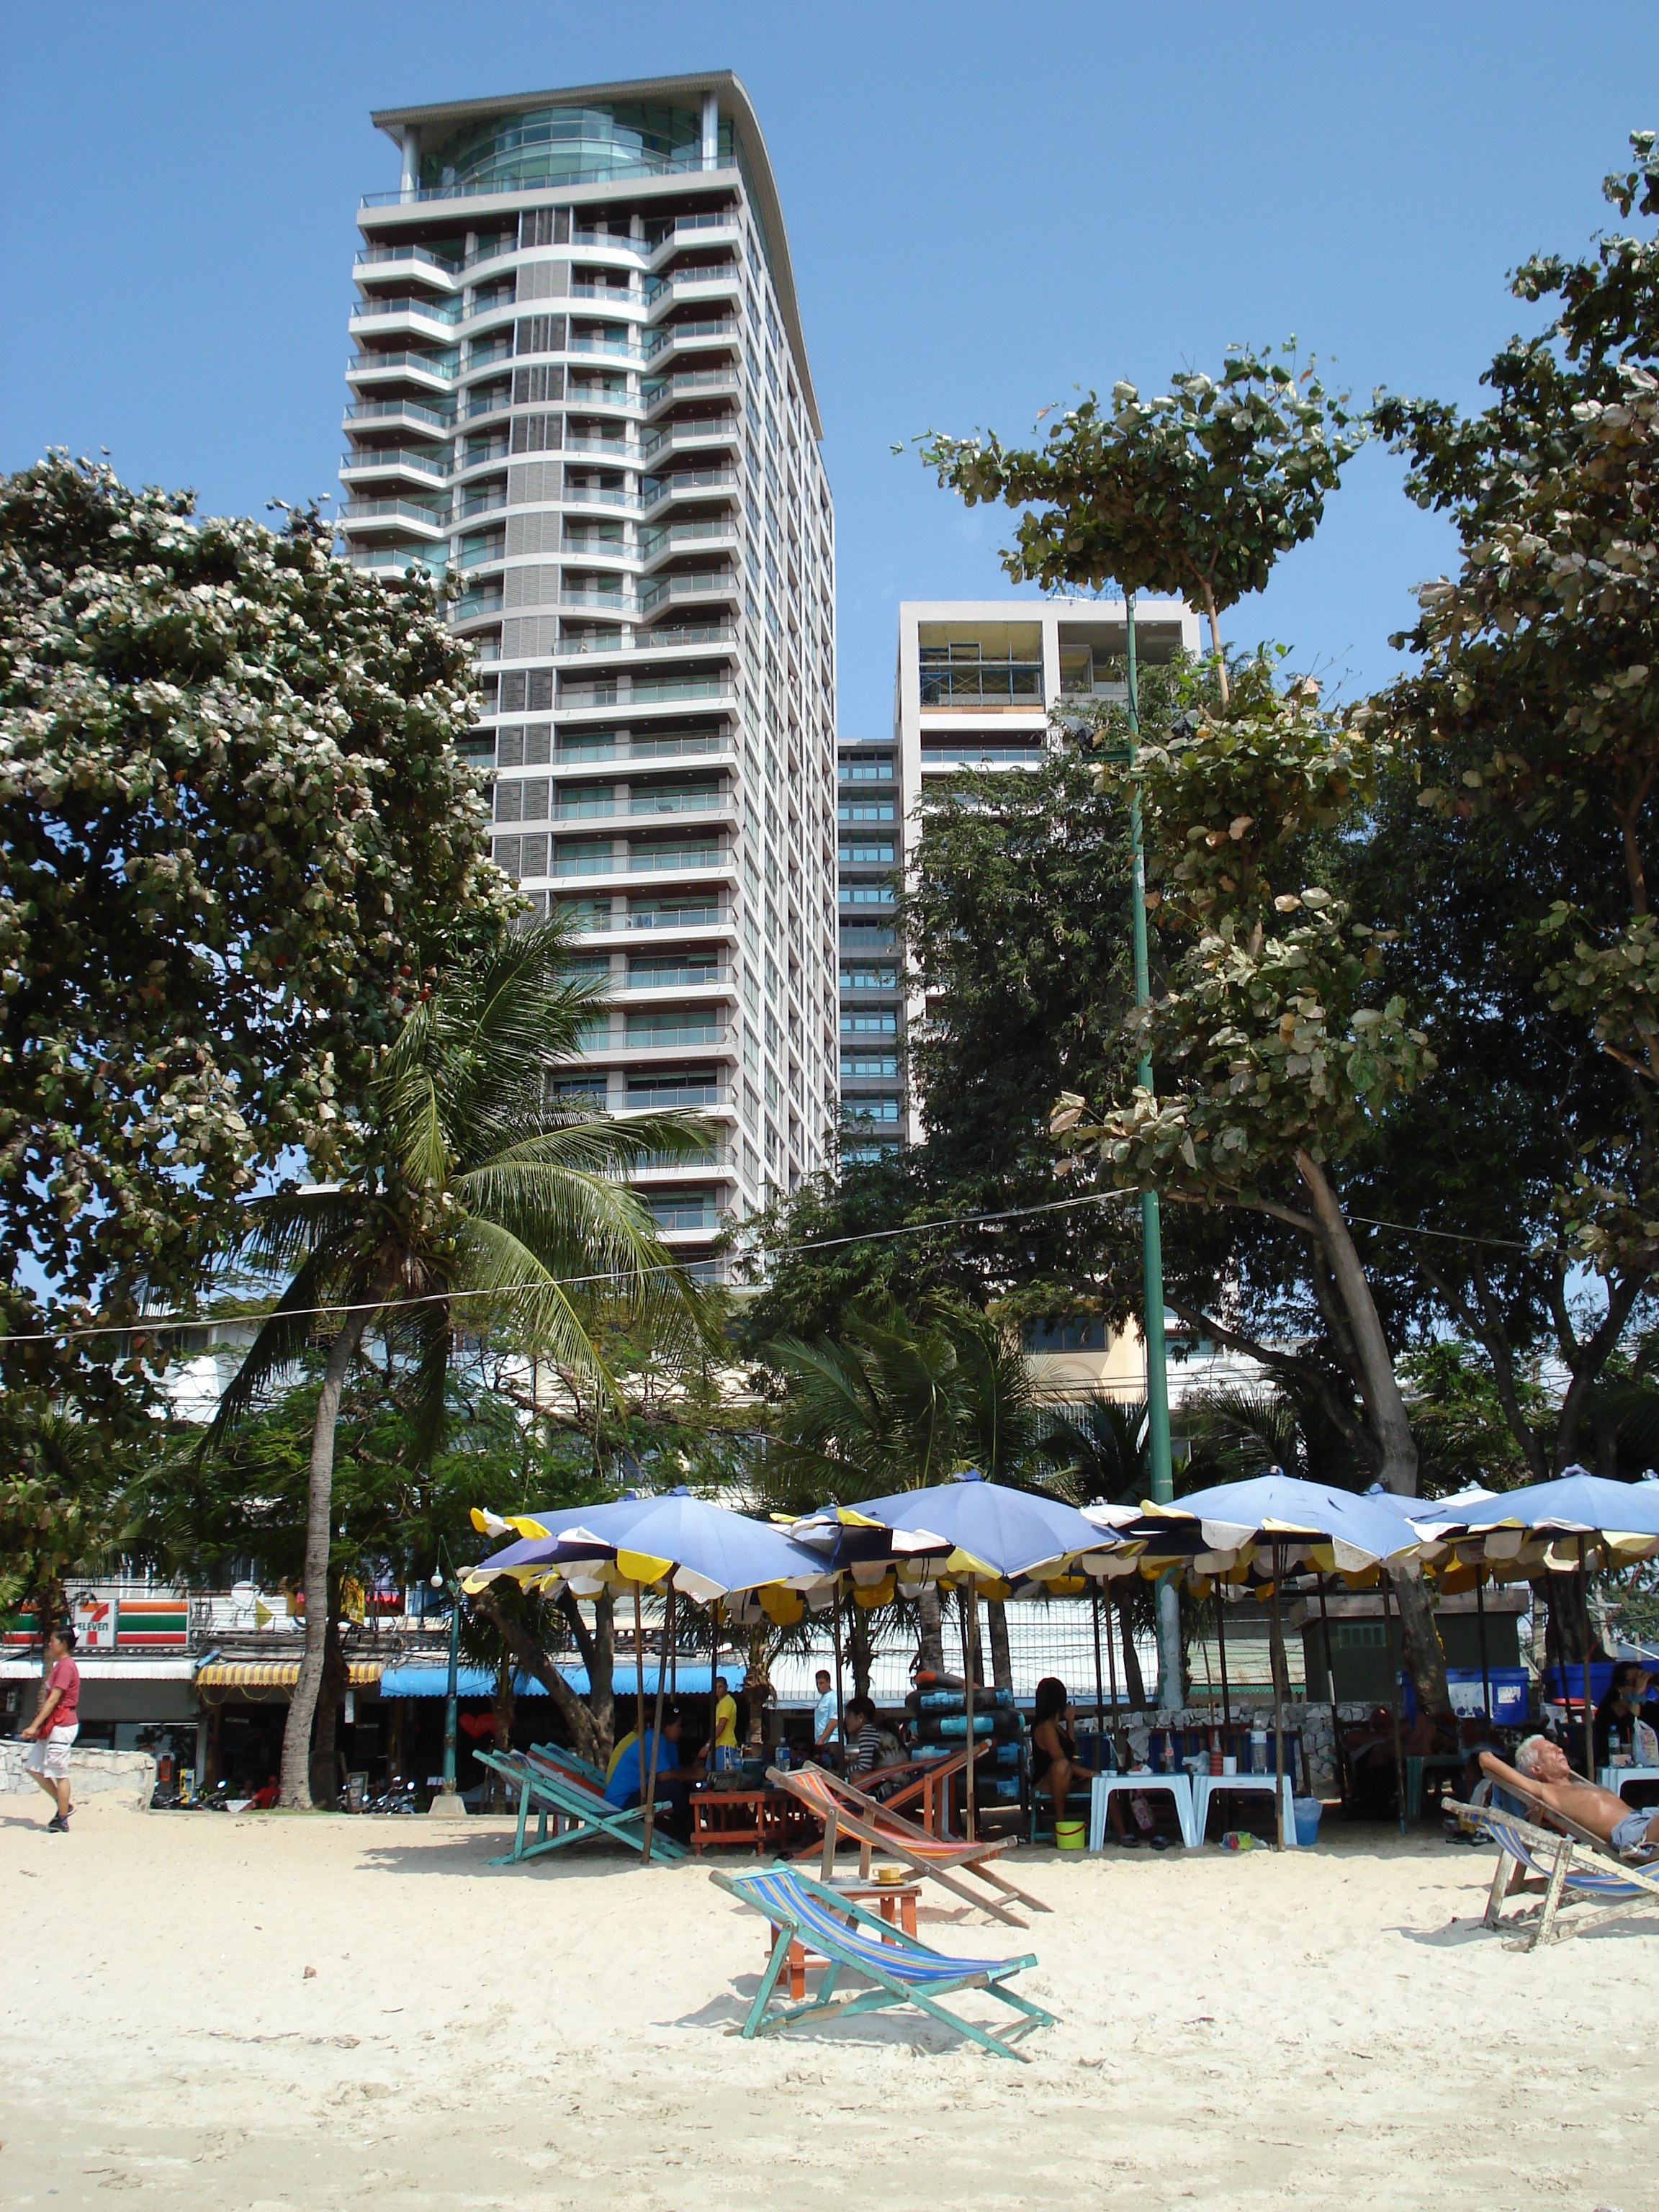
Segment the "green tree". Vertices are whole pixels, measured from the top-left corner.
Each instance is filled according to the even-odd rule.
[[[1510,1136],[1506,1218],[1476,1174],[1464,1208],[1495,1236],[1468,1255],[1423,1249],[1417,1263],[1459,1328],[1482,1345],[1516,1441],[1539,1476],[1575,1459],[1592,1391],[1652,1286],[1659,1248],[1659,1020],[1656,1014],[1659,953],[1647,882],[1659,769],[1659,715],[1650,672],[1659,659],[1655,513],[1659,493],[1659,240],[1612,234],[1582,260],[1536,257],[1513,280],[1518,297],[1556,303],[1546,328],[1503,348],[1485,375],[1493,404],[1470,417],[1441,403],[1389,398],[1377,410],[1379,426],[1411,462],[1411,495],[1451,518],[1462,550],[1457,574],[1423,586],[1412,644],[1422,667],[1375,704],[1372,725],[1420,761],[1420,790],[1400,793],[1394,815],[1419,884],[1487,925],[1474,952],[1455,934],[1454,1006],[1473,1034],[1466,1090],[1489,1135],[1480,1165]],[[1622,217],[1659,216],[1659,170],[1650,132],[1633,138],[1634,167],[1606,180],[1606,195]],[[1537,1430],[1517,1385],[1528,1358],[1543,1343],[1562,1361],[1569,1378],[1552,1431]],[[1595,1272],[1596,1300],[1574,1297],[1586,1266]],[[1402,817],[1413,803],[1428,824],[1413,839]],[[1413,941],[1407,949],[1425,964],[1442,951]]]
[[[110,471],[56,455],[0,483],[0,1379],[9,1458],[45,1455],[51,1411],[64,1407],[131,1445],[153,1409],[150,1343],[58,1334],[64,1325],[138,1322],[148,1310],[188,1303],[232,1237],[246,1196],[303,1153],[319,1176],[341,1170],[357,1100],[417,991],[426,950],[441,937],[491,936],[516,900],[487,857],[487,807],[456,746],[477,703],[472,673],[430,586],[417,579],[399,596],[329,555],[327,527],[301,515],[286,537],[239,520],[198,520],[191,495],[128,490]]]
[[[245,1415],[262,1389],[305,1353],[320,1318],[333,1318],[311,1442],[305,1575],[307,1591],[326,1588],[335,1431],[343,1388],[366,1328],[381,1313],[416,1375],[412,1402],[422,1448],[434,1449],[441,1437],[453,1332],[459,1318],[495,1320],[572,1371],[604,1378],[605,1370],[587,1323],[598,1291],[640,1320],[696,1305],[696,1295],[621,1176],[652,1152],[691,1156],[708,1143],[696,1117],[664,1114],[627,1121],[571,1120],[549,1097],[548,1066],[574,1054],[605,988],[602,981],[568,974],[564,931],[556,923],[522,932],[493,951],[459,957],[406,1018],[369,1085],[359,1160],[338,1184],[251,1201],[246,1247],[261,1264],[293,1273],[223,1399],[211,1436],[215,1444]],[[307,1747],[324,1661],[326,1605],[307,1613],[306,1651],[283,1740],[283,1802],[307,1803]]]
[[[1218,380],[1193,370],[1176,374],[1166,392],[1145,400],[1131,383],[1115,383],[1108,414],[1093,392],[1053,422],[1042,447],[1006,450],[994,433],[960,438],[930,431],[921,444],[921,459],[969,505],[995,501],[1027,509],[1002,560],[1011,577],[1050,588],[1106,586],[1198,599],[1206,615],[1223,707],[1230,680],[1218,630],[1218,615],[1266,584],[1276,558],[1311,535],[1322,517],[1324,501],[1365,434],[1340,396],[1328,394],[1311,362],[1299,368],[1293,339],[1278,358],[1244,347],[1229,353]]]

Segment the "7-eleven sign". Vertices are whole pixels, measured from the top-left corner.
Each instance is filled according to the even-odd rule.
[[[117,1639],[118,1601],[114,1598],[85,1594],[76,1599],[74,1608],[74,1624],[78,1648],[82,1650],[114,1650]]]

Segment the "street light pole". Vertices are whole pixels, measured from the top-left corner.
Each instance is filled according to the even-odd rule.
[[[1146,1351],[1150,1468],[1152,1500],[1164,1504],[1174,1498],[1169,1413],[1159,1200],[1155,1190],[1141,1195],[1143,1260],[1143,1327]],[[1136,1005],[1144,1009],[1151,1000],[1146,896],[1146,870],[1139,798],[1132,787],[1131,807],[1133,951]],[[1181,1654],[1177,1594],[1172,1579],[1166,1576],[1157,1585],[1159,1707],[1172,1711],[1182,1705]],[[1138,686],[1133,593],[1126,592],[1127,684],[1131,769],[1139,732]],[[1154,1084],[1150,1053],[1143,1051],[1137,1073],[1140,1087],[1150,1092]]]
[[[431,1577],[434,1588],[447,1588],[451,1597],[451,1612],[441,1784],[439,1793],[428,1810],[437,1818],[465,1816],[465,1808],[457,1792],[457,1769],[459,1646],[461,1590],[453,1559],[447,1584],[442,1571],[446,1549],[440,1540],[439,1571]]]

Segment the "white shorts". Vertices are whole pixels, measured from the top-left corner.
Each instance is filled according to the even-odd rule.
[[[70,1774],[70,1751],[78,1735],[78,1723],[52,1728],[46,1737],[34,1740],[31,1744],[25,1764],[28,1771],[52,1781],[66,1780]]]

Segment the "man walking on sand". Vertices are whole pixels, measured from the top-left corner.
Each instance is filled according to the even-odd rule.
[[[46,1644],[46,1668],[40,1704],[33,1722],[20,1733],[33,1747],[25,1765],[40,1787],[53,1797],[58,1809],[47,1825],[48,1832],[68,1833],[70,1812],[70,1752],[78,1733],[79,1670],[71,1656],[75,1632],[65,1625],[51,1631]]]

